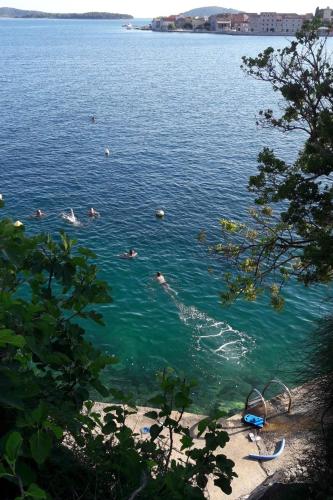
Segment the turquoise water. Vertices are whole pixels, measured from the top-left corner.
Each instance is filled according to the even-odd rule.
[[[0,87],[0,189],[6,200],[6,213],[25,222],[29,233],[42,229],[54,233],[63,228],[97,253],[101,275],[112,287],[113,304],[101,308],[107,324],[106,329],[89,325],[87,334],[94,344],[120,358],[120,364],[105,374],[106,380],[134,392],[143,404],[155,387],[154,374],[167,365],[200,381],[200,387],[194,392],[195,408],[204,411],[214,403],[231,408],[244,399],[251,385],[259,385],[276,374],[291,384],[295,381],[293,370],[305,343],[315,327],[315,321],[327,311],[325,290],[317,288],[310,291],[295,286],[288,290],[286,309],[281,315],[260,303],[239,302],[228,308],[221,307],[218,294],[222,287],[223,266],[215,262],[197,242],[197,234],[203,227],[213,236],[219,234],[217,221],[221,217],[244,219],[251,197],[245,188],[248,176],[256,170],[256,156],[264,144],[276,148],[283,157],[295,157],[301,137],[279,135],[255,128],[255,116],[258,109],[278,104],[267,85],[246,78],[239,68],[242,55],[256,54],[268,45],[280,46],[286,44],[283,38],[150,33],[123,30],[120,22],[25,20],[0,20]],[[68,227],[58,214],[71,206],[84,224],[78,228]],[[169,294],[152,279],[157,270],[164,274],[175,293]],[[119,258],[119,254],[132,247],[138,251],[139,257],[132,261]],[[28,216],[39,207],[49,214],[43,221],[28,220]],[[86,212],[91,205],[101,212],[101,219],[87,222]],[[166,212],[165,220],[156,220],[154,213],[161,206]],[[104,157],[104,147],[112,149],[109,158]],[[89,118],[93,113],[98,119],[93,125]]]

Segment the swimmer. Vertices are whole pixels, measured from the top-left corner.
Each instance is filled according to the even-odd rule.
[[[127,258],[135,258],[138,254],[134,249],[130,249],[128,253],[129,254],[124,254],[127,255]]]
[[[134,249],[130,249],[128,253],[121,254],[120,256],[123,258],[129,259],[131,258],[135,258],[138,254]]]
[[[91,117],[91,119],[92,123],[96,123],[96,119],[94,115]]]
[[[39,209],[38,208],[34,214],[34,217],[37,218],[41,218],[45,216],[46,214]]]
[[[159,284],[164,285],[168,286],[167,285],[167,283],[163,275],[159,272],[157,272],[156,275],[156,280]]]
[[[88,216],[91,217],[99,217],[100,215],[100,213],[93,208],[90,208],[88,212]]]
[[[72,224],[76,226],[82,225],[81,224],[76,217],[72,208],[71,208],[69,213],[63,212],[60,215],[63,219]]]
[[[175,297],[179,294],[174,289],[170,287],[165,278],[160,272],[157,272],[155,276],[155,279],[174,300],[177,298]]]

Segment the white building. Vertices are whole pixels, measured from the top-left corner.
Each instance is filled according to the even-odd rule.
[[[267,33],[282,34],[294,34],[301,29],[305,21],[313,18],[312,14],[301,15],[290,13],[263,12],[259,14],[249,14],[249,32],[261,34]]]

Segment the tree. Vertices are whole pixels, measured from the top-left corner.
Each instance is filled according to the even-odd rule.
[[[162,374],[159,380],[161,391],[152,398],[151,404],[159,407],[158,411],[150,412],[147,416],[152,422],[147,439],[141,439],[127,423],[128,417],[138,411],[131,397],[103,384],[100,379],[103,368],[116,362],[115,358],[99,352],[85,338],[84,321],[90,321],[103,325],[103,318],[92,306],[111,301],[107,284],[99,279],[95,255],[87,249],[80,247],[63,232],[57,241],[45,234],[30,237],[25,235],[24,226],[15,225],[10,219],[0,220],[0,483],[1,499],[49,499],[68,500],[82,498],[88,500],[109,498],[119,500],[132,498],[151,499],[187,498],[203,499],[208,477],[212,476],[216,485],[227,494],[231,492],[230,484],[233,477],[233,463],[216,449],[224,447],[229,438],[218,422],[219,414],[200,422],[198,429],[204,440],[204,446],[199,449],[195,447],[189,429],[182,425],[183,414],[191,405],[190,395],[193,385],[168,372]],[[111,402],[99,413],[90,399],[92,389]],[[185,458],[176,461],[173,455],[176,434]],[[164,433],[168,440],[162,440]]]
[[[230,264],[230,272],[225,274],[226,288],[221,298],[228,303],[240,296],[255,301],[259,293],[269,290],[273,307],[282,309],[284,301],[280,291],[289,279],[295,279],[307,286],[319,283],[331,283],[333,278],[333,74],[332,57],[327,51],[326,38],[319,38],[317,31],[319,24],[315,22],[304,26],[301,32],[283,49],[268,48],[254,58],[244,57],[242,67],[249,76],[270,84],[273,90],[282,98],[279,104],[280,114],[276,115],[272,109],[260,111],[258,124],[276,129],[284,133],[298,132],[305,139],[295,161],[288,161],[278,157],[272,149],[264,148],[259,155],[258,174],[250,177],[248,189],[255,194],[256,207],[249,210],[249,224],[225,219],[220,220],[222,232],[222,241],[211,246],[212,251]],[[332,345],[332,316],[323,321],[315,334],[304,364],[303,376],[308,380],[324,375],[318,383],[322,390],[318,392],[323,419],[332,412],[333,404],[332,378],[333,368]],[[319,464],[321,475],[314,488],[313,498],[327,498],[332,495],[330,476],[333,460],[333,426],[329,420],[325,427],[326,447],[326,466]],[[199,240],[205,239],[205,233],[200,233]]]
[[[318,38],[316,24],[306,24],[300,33],[283,50],[269,47],[256,57],[243,57],[243,69],[251,77],[270,84],[274,92],[282,97],[280,104],[281,114],[277,116],[271,108],[260,112],[258,123],[287,133],[297,131],[304,135],[304,143],[298,154],[296,161],[292,162],[279,158],[273,150],[265,147],[259,155],[258,175],[250,177],[249,190],[255,193],[257,208],[250,210],[251,224],[243,224],[228,220],[220,220],[223,237],[221,242],[213,246],[213,251],[218,255],[228,259],[238,272],[225,274],[227,291],[222,294],[223,300],[230,301],[241,295],[253,301],[261,291],[269,289],[273,305],[280,309],[283,304],[281,289],[288,279],[294,278],[306,285],[331,282],[333,275],[333,71],[331,55],[327,53],[326,38]]]

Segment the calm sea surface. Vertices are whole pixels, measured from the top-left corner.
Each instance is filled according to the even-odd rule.
[[[246,189],[247,177],[256,171],[256,156],[263,145],[273,146],[284,157],[295,157],[301,139],[256,129],[255,116],[260,108],[276,106],[276,97],[265,84],[248,79],[239,69],[242,55],[254,55],[269,45],[284,46],[287,40],[277,37],[241,37],[125,31],[120,21],[0,20],[0,189],[6,200],[6,214],[25,222],[28,234],[42,229],[55,234],[63,228],[97,253],[101,275],[112,287],[113,304],[101,308],[107,324],[106,328],[88,326],[88,338],[103,350],[120,356],[120,363],[105,374],[106,380],[136,393],[139,401],[144,404],[155,385],[155,373],[168,365],[201,383],[194,394],[195,408],[204,411],[214,404],[234,409],[254,384],[260,388],[271,377],[278,375],[292,385],[295,380],[292,370],[319,317],[326,313],[325,291],[321,289],[306,291],[301,287],[289,288],[285,311],[279,314],[260,303],[239,302],[226,309],[218,302],[224,268],[211,259],[196,238],[201,228],[218,237],[218,218],[225,217],[243,219],[252,200]],[[68,227],[58,214],[71,206],[84,224],[78,228]],[[175,293],[169,295],[151,279],[157,271],[163,272]],[[28,220],[29,214],[41,207],[49,216],[43,221]],[[119,254],[132,247],[138,251],[139,257],[132,261],[119,258]],[[91,205],[101,212],[101,219],[90,222],[85,214]],[[167,214],[164,220],[156,220],[155,208],[163,208]],[[104,155],[105,146],[112,150],[108,159]],[[98,119],[93,125],[89,118],[93,113]]]

